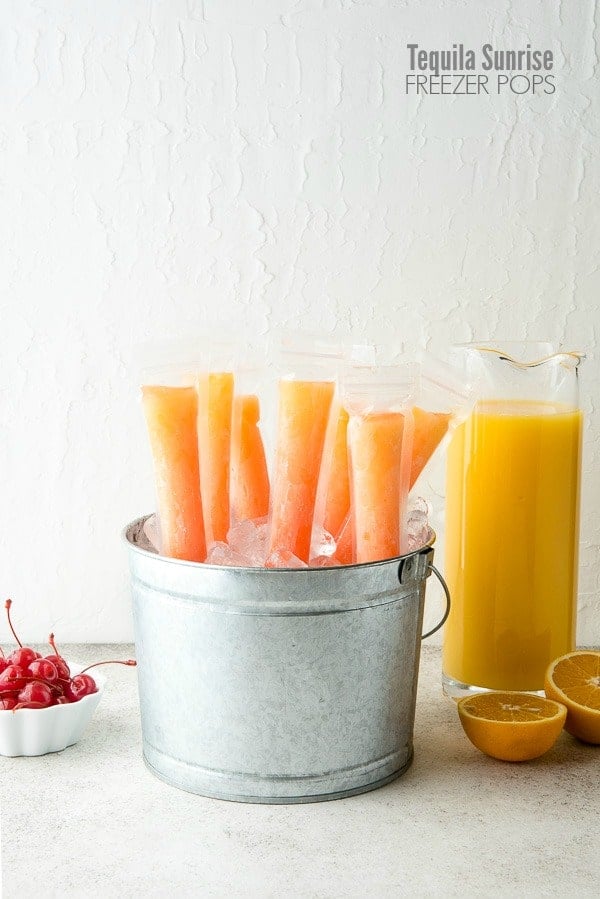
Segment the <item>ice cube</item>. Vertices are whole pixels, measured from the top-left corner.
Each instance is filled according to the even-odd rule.
[[[232,567],[248,567],[248,563],[245,557],[231,549],[226,542],[215,542],[210,546],[205,563],[209,564]]]
[[[421,497],[410,498],[408,505],[404,535],[405,552],[412,552],[426,544],[430,538],[431,532],[429,524],[430,506],[428,502]]]
[[[161,541],[159,524],[157,515],[155,514],[148,517],[144,523],[143,528],[143,533],[150,546],[151,551],[160,552]]]
[[[416,496],[418,497],[410,497],[407,503],[407,517],[428,518],[431,512],[430,504],[422,497]]]
[[[245,558],[246,564],[255,567],[259,567],[264,565],[267,552],[267,544],[269,533],[267,518],[260,518],[255,520],[246,520],[234,523],[227,534],[227,543],[232,550]]]
[[[315,526],[312,532],[310,553],[311,557],[326,556],[333,556],[336,549],[336,543],[334,537],[325,529],[321,526]]]
[[[307,564],[293,554],[290,550],[282,549],[278,549],[271,552],[265,563],[265,568],[295,568],[293,569],[308,568]]]
[[[333,556],[324,555],[320,555],[310,559],[309,563],[309,567],[319,567],[323,568],[328,567],[336,567],[341,566],[341,562],[340,562]]]

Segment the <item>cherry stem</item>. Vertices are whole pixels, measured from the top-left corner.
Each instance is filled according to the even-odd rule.
[[[131,659],[127,660],[109,660],[96,663],[89,665],[78,673],[82,674],[93,668],[104,665],[111,664],[118,664],[128,666],[136,666],[137,664],[136,660]]]
[[[14,637],[20,648],[22,648],[23,645],[17,636],[11,621],[10,610],[12,603],[12,599],[6,599],[5,604],[5,608],[7,612],[8,621],[9,625]]]
[[[55,642],[54,633],[50,633],[49,636],[48,642],[52,649],[55,655],[60,659],[62,659],[62,657],[59,652],[56,646]]]

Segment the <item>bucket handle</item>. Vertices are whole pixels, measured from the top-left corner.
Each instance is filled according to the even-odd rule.
[[[451,603],[450,592],[444,578],[438,569],[430,562],[428,564],[428,568],[437,578],[443,589],[446,599],[446,607],[442,618],[433,628],[421,636],[421,639],[426,639],[435,633],[443,626],[447,619],[450,611]]]

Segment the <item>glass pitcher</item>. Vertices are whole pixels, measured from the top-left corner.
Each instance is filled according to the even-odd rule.
[[[452,608],[445,630],[443,653],[443,683],[446,694],[457,697],[479,689],[542,691],[546,667],[555,658],[574,649],[576,626],[582,414],[578,404],[578,368],[583,356],[576,352],[553,352],[549,344],[508,344],[499,349],[483,343],[456,347],[474,402],[465,420],[457,426],[448,450],[446,502],[446,578],[452,595]]]

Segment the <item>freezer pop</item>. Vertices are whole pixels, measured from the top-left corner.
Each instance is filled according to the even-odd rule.
[[[429,412],[415,406],[413,410],[414,429],[412,459],[409,487],[410,490],[423,470],[447,431],[451,417],[450,413],[434,412]]]
[[[347,428],[349,417],[348,412],[340,406],[338,412],[334,441],[327,482],[323,523],[324,529],[334,536],[340,532],[350,508],[350,488],[347,443]]]
[[[200,488],[197,436],[197,395],[194,387],[143,386],[142,399],[154,465],[161,539],[161,552],[167,556],[190,561],[201,562],[206,558],[206,548]]]
[[[237,521],[260,518],[266,516],[269,510],[270,486],[264,447],[258,424],[260,417],[259,398],[253,394],[234,396],[233,403],[233,418],[231,448],[231,507],[233,519]]]
[[[286,550],[305,562],[309,562],[311,535],[316,494],[326,431],[334,390],[334,381],[310,381],[282,379],[279,386],[278,428],[273,481],[272,515],[269,554],[274,556]]]
[[[198,435],[201,491],[203,499],[204,522],[207,545],[217,542],[225,541],[230,524],[230,465],[231,429],[234,381],[232,372],[211,372],[198,377]]]
[[[355,527],[355,558],[357,563],[374,561],[398,556],[401,551],[401,527],[403,506],[407,494],[410,458],[406,450],[410,451],[410,446],[403,447],[407,417],[404,413],[393,411],[375,411],[351,415],[348,426],[348,437],[351,465],[352,497]]]

